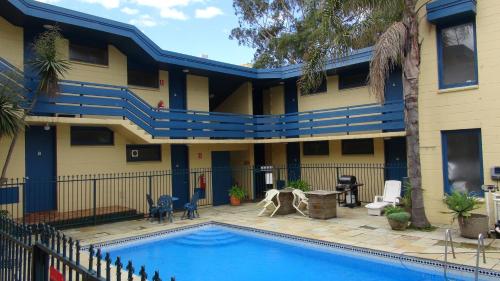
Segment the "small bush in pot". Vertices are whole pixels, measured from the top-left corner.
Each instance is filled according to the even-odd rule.
[[[385,208],[384,211],[389,223],[389,224],[393,230],[404,230],[407,228],[411,215],[402,208],[398,206],[394,206],[390,205]]]
[[[310,187],[309,182],[308,184],[305,180],[299,179],[298,180],[294,180],[289,182],[288,186],[294,189],[298,189],[303,191],[304,192],[310,191]]]
[[[230,201],[231,205],[233,206],[237,206],[241,205],[241,200],[245,198],[246,196],[246,191],[241,187],[237,185],[233,185],[229,191]]]
[[[450,211],[449,213],[453,214],[453,222],[456,218],[458,221],[461,236],[467,238],[476,239],[480,233],[487,236],[488,230],[488,216],[480,214],[475,214],[471,212],[478,208],[481,203],[477,197],[464,193],[455,191],[451,194],[446,196],[444,201]]]

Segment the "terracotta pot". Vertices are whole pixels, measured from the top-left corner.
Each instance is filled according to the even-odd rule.
[[[461,217],[458,218],[458,221],[460,229],[460,233],[462,237],[473,239],[477,239],[480,233],[483,233],[484,236],[487,237],[488,231],[488,216],[480,214],[471,214],[471,216],[467,218]]]
[[[388,219],[388,221],[390,225],[392,230],[396,230],[401,231],[406,230],[406,229],[408,225],[408,221],[404,222],[402,222],[394,220]]]
[[[233,196],[231,196],[230,199],[230,204],[233,206],[237,206],[241,205],[241,200]]]

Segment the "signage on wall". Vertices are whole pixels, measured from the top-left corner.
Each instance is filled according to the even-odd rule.
[[[202,159],[202,153],[198,153],[197,155],[198,159]]]
[[[165,81],[162,79],[160,79],[159,82],[160,86],[164,86],[165,85]]]

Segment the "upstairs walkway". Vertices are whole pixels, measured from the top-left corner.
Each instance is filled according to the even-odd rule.
[[[401,232],[391,230],[385,217],[373,217],[367,215],[365,208],[358,208],[354,209],[344,208],[338,208],[338,218],[327,220],[315,220],[294,214],[284,216],[266,217],[257,217],[259,209],[255,203],[248,203],[238,207],[225,206],[204,208],[200,210],[201,218],[193,220],[180,220],[180,214],[176,214],[173,224],[166,222],[159,225],[157,221],[141,220],[129,221],[68,230],[64,232],[76,239],[80,239],[84,245],[139,235],[182,226],[214,221],[278,232],[333,242],[351,245],[430,259],[443,260],[444,246],[444,231],[451,226],[439,225],[436,230],[428,232],[409,230]],[[475,260],[476,241],[459,237],[458,232],[454,228],[453,233],[454,244],[457,255],[456,260],[449,256],[449,262],[474,266]],[[480,266],[489,269],[500,270],[500,241],[491,239],[485,241],[487,256],[487,264],[480,263]]]

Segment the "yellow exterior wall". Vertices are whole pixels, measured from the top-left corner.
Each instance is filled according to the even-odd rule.
[[[187,75],[186,81],[187,85],[187,109],[192,110],[205,111],[209,112],[209,81],[207,77],[198,76],[192,75]]]
[[[442,150],[441,143],[441,131],[480,128],[482,135],[482,145],[484,176],[485,184],[493,184],[490,178],[490,167],[494,165],[500,165],[500,111],[498,110],[500,86],[498,82],[497,68],[500,63],[498,52],[500,48],[500,39],[498,39],[499,26],[497,20],[500,15],[500,2],[495,0],[477,1],[476,32],[477,39],[478,71],[479,84],[477,87],[457,88],[444,91],[439,90],[437,55],[437,41],[436,26],[424,20],[421,21],[420,34],[422,44],[421,53],[422,58],[420,76],[419,109],[422,175],[425,203],[427,214],[431,222],[450,223],[451,216],[441,213],[447,210],[442,201],[444,194]],[[420,12],[425,14],[425,8]],[[421,18],[425,17],[422,13]]]
[[[25,132],[20,132],[17,139],[12,156],[11,160],[6,173],[6,178],[10,179],[14,179],[19,178],[22,182],[22,179],[25,175]],[[22,215],[18,210],[22,210],[23,189],[19,187],[19,196],[20,204],[0,204],[0,210],[7,210],[9,214],[16,218]],[[11,142],[11,138],[5,138],[0,138],[0,171],[4,166],[5,161]]]
[[[129,85],[129,89],[134,93],[139,96],[143,99],[153,107],[157,107],[160,100],[164,102],[165,106],[168,107],[169,101],[169,86],[168,73],[167,71],[159,70],[159,79],[163,81],[163,85],[160,84],[158,88],[151,88],[141,87]]]
[[[23,28],[15,26],[11,24],[6,20],[2,17],[0,17],[0,57],[6,60],[18,68],[22,70],[24,66],[24,53],[23,40],[24,42]]]
[[[285,112],[284,95],[284,86],[277,86],[269,89],[269,103],[268,108],[269,106],[269,110],[268,114],[282,114]]]
[[[228,97],[213,111],[217,112],[236,113],[243,114],[253,114],[252,93],[252,84],[249,82],[245,82]]]
[[[338,85],[339,77],[336,75],[327,77],[327,92],[320,93],[302,96],[303,95],[298,94],[298,107],[299,111],[308,111],[322,109],[326,109],[349,106],[367,104],[376,102],[376,98],[372,95],[370,95],[367,86],[348,89],[339,90]]]

